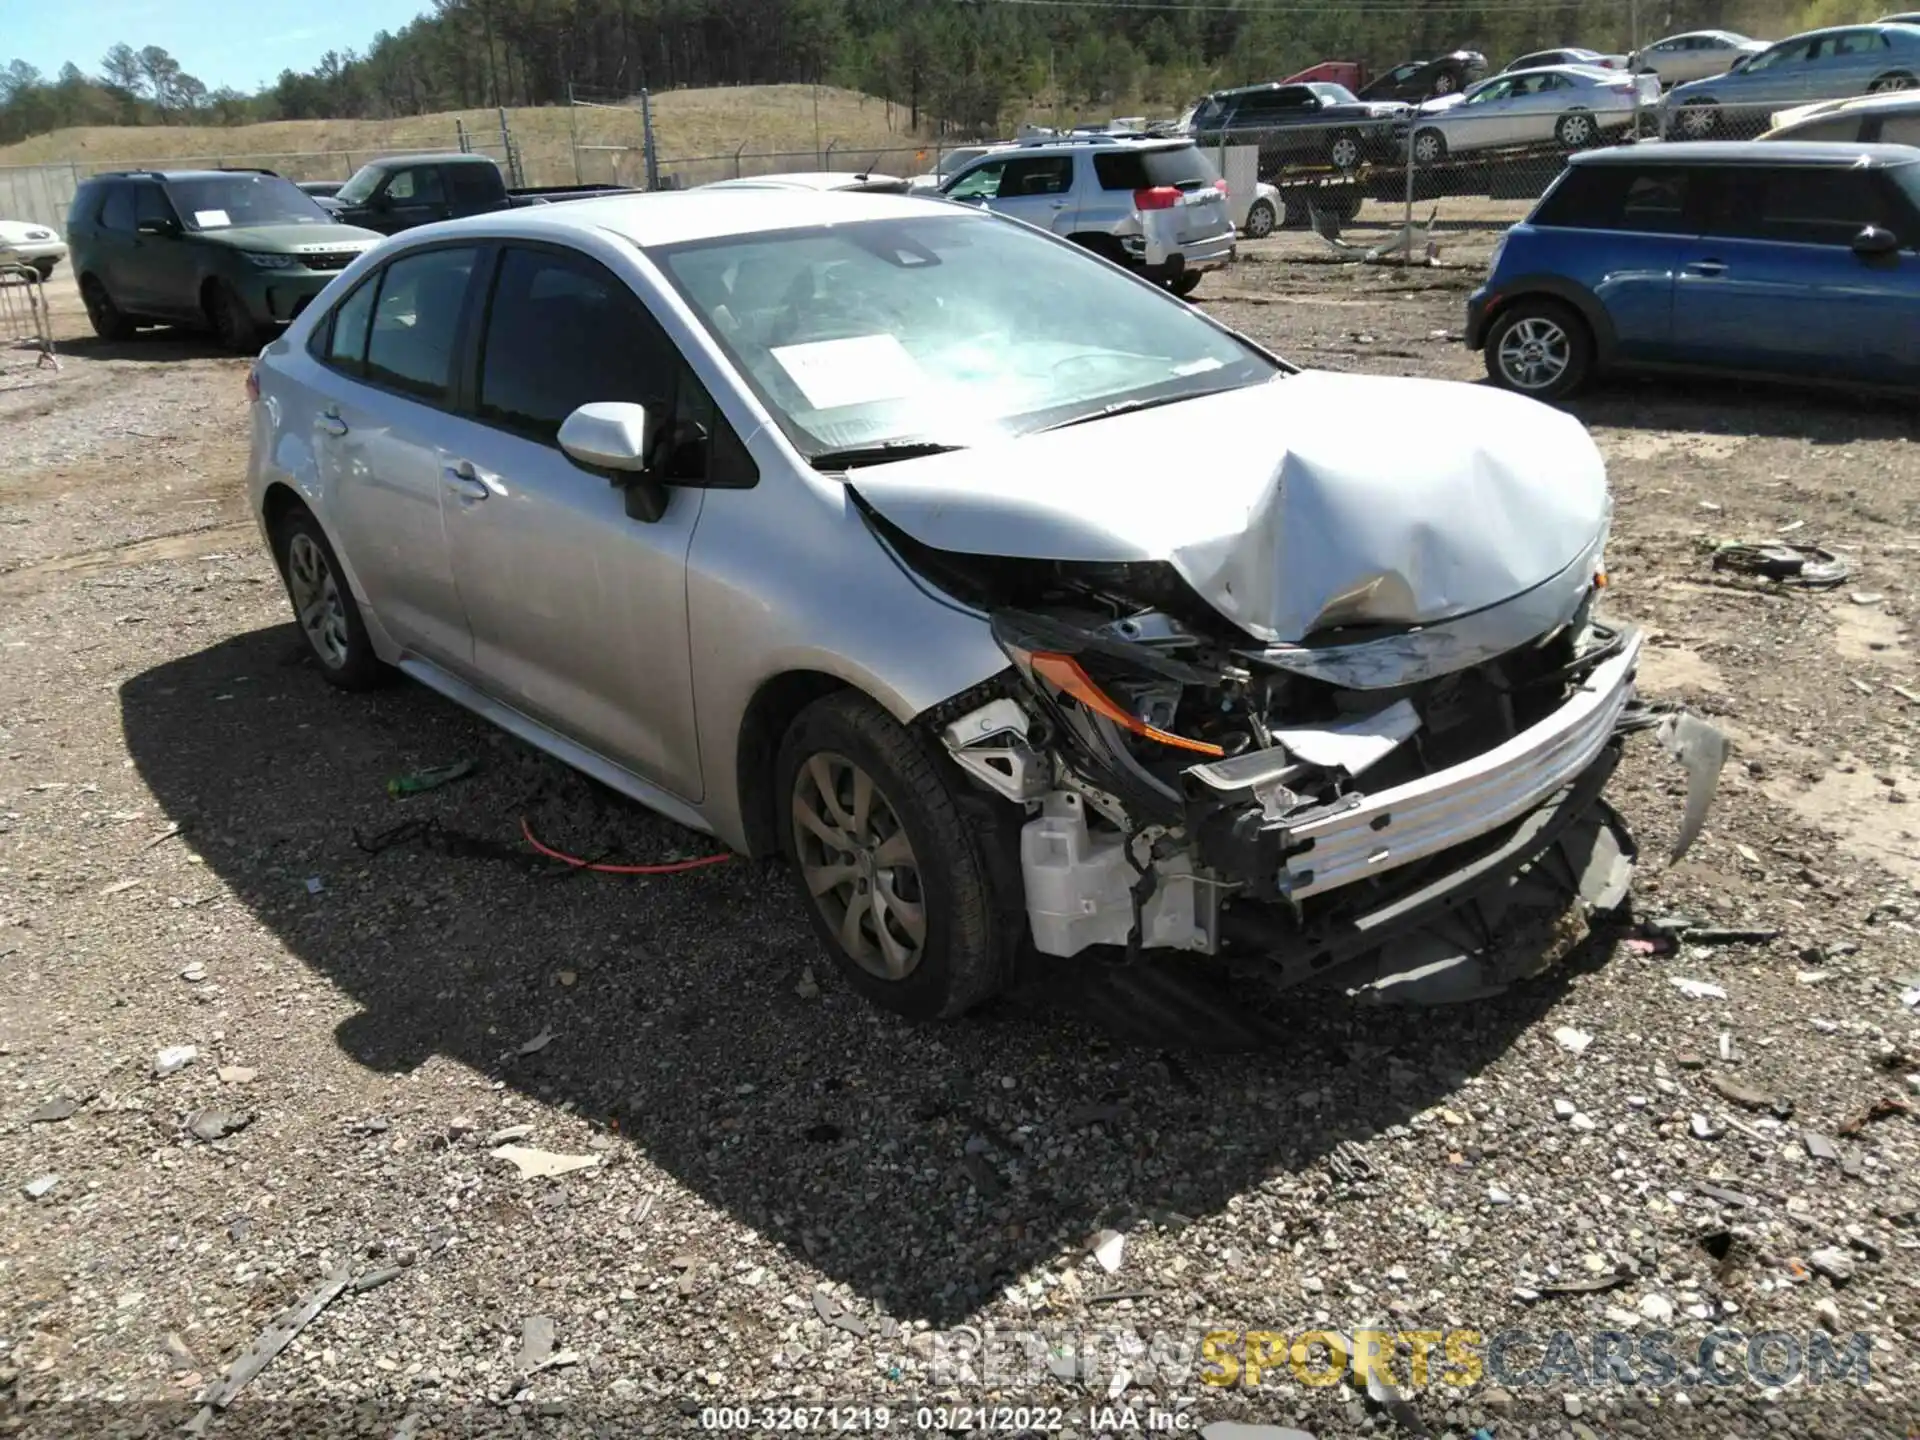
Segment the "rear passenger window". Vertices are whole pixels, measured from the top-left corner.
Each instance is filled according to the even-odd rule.
[[[438,403],[448,395],[456,334],[476,251],[463,247],[416,252],[393,261],[384,269],[368,338],[365,366],[365,378]]]
[[[1633,167],[1614,165],[1572,166],[1536,209],[1531,221],[1534,225],[1666,234],[1684,233],[1689,172],[1677,167]]]
[[[564,419],[581,405],[598,401],[632,401],[658,411],[670,399],[676,352],[630,290],[610,273],[587,257],[524,249],[507,249],[502,258],[487,315],[478,401],[479,419],[552,443]]]
[[[448,172],[450,188],[455,205],[462,208],[490,203],[496,198],[497,190],[479,165],[466,164],[452,167]]]
[[[363,374],[370,323],[381,277],[376,275],[365,280],[336,308],[328,329],[325,351],[321,358],[331,367],[356,375]]]
[[[1071,190],[1074,159],[1070,156],[1030,157],[1010,160],[1001,175],[998,198],[1016,198],[1021,196],[1063,194]]]

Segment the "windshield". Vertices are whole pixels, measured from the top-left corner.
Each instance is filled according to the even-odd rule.
[[[1339,84],[1328,82],[1314,82],[1309,84],[1308,88],[1325,101],[1334,104],[1346,104],[1357,103],[1357,99],[1350,90]]]
[[[1113,405],[1172,400],[1260,383],[1280,372],[1273,361],[1173,299],[1057,241],[991,216],[959,213],[693,242],[651,253],[804,455],[911,440],[966,447],[1092,416]]]
[[[371,163],[361,167],[336,192],[335,198],[349,205],[359,205],[365,203],[371,196],[386,172],[377,164]]]
[[[934,172],[943,177],[951,175],[959,169],[988,152],[988,147],[969,147],[947,152],[940,160]]]
[[[295,224],[332,224],[332,216],[291,182],[279,176],[237,173],[215,177],[170,180],[165,187],[186,228],[199,232],[241,227]]]

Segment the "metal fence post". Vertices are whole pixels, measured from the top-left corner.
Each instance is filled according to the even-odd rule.
[[[837,137],[827,144],[821,164],[822,170],[831,170],[834,152],[837,142]]]
[[[647,190],[652,191],[659,189],[658,160],[651,117],[649,89],[642,87],[640,96],[643,131],[643,152]]]
[[[741,178],[743,174],[742,157],[747,142],[743,141],[736,149],[733,156],[733,162],[734,178]]]
[[[471,149],[470,141],[463,121],[457,116],[455,122],[457,144],[461,153],[470,153]]]
[[[1413,234],[1412,223],[1415,180],[1415,150],[1414,139],[1416,124],[1410,119],[1407,138],[1405,187],[1404,196],[1402,268],[1412,266]]]
[[[568,99],[570,144],[573,166],[574,182],[577,186],[582,183],[577,118],[577,109],[573,82],[569,79],[567,87]]]

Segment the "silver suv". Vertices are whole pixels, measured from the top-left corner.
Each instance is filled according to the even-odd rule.
[[[751,856],[785,854],[818,937],[862,994],[908,1016],[953,1015],[995,992],[1023,950],[1237,956],[1274,979],[1437,996],[1482,993],[1555,957],[1579,924],[1566,907],[1617,908],[1631,870],[1632,845],[1601,797],[1625,733],[1647,722],[1632,697],[1639,638],[1594,618],[1609,508],[1601,457],[1578,420],[1512,393],[1436,381],[1300,372],[1153,285],[1032,228],[933,199],[718,188],[518,210],[413,229],[360,259],[255,362],[250,497],[320,671],[341,688],[367,688],[398,670],[622,792]]]
[[[1236,234],[1225,183],[1203,153],[1189,140],[1135,140],[1102,134],[1024,142],[988,152],[944,181],[939,191],[951,200],[974,203],[1038,226],[1164,283],[1182,295],[1191,294],[1206,272],[1226,267],[1235,256]]]

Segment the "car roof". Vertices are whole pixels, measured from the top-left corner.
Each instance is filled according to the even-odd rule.
[[[484,163],[490,165],[496,164],[491,157],[482,153],[457,152],[436,152],[406,153],[374,156],[366,163],[383,165],[465,163]]]
[[[1750,164],[1888,168],[1920,162],[1920,150],[1905,145],[1832,142],[1782,141],[1701,141],[1693,142],[1668,142],[1614,147],[1569,156],[1571,166],[1696,164],[1736,166]]]
[[[1888,111],[1896,112],[1920,108],[1920,90],[1903,90],[1876,93],[1834,100],[1822,106],[1816,114],[1810,114],[1807,118],[1827,118],[1837,114],[1855,114]]]
[[[792,172],[750,177],[738,177],[709,183],[697,189],[729,189],[774,188],[827,191],[856,189],[863,185],[874,184],[904,183],[896,177],[876,172]]]
[[[563,243],[593,234],[614,235],[642,248],[877,220],[943,217],[987,221],[991,212],[954,204],[941,197],[900,193],[716,185],[685,190],[609,196],[486,214],[406,230],[405,240],[444,239],[475,233],[506,238],[545,239]]]
[[[171,181],[197,179],[210,179],[251,175],[281,178],[276,171],[245,167],[225,168],[196,167],[180,169],[157,168],[105,171],[87,177],[87,181],[132,179]]]

